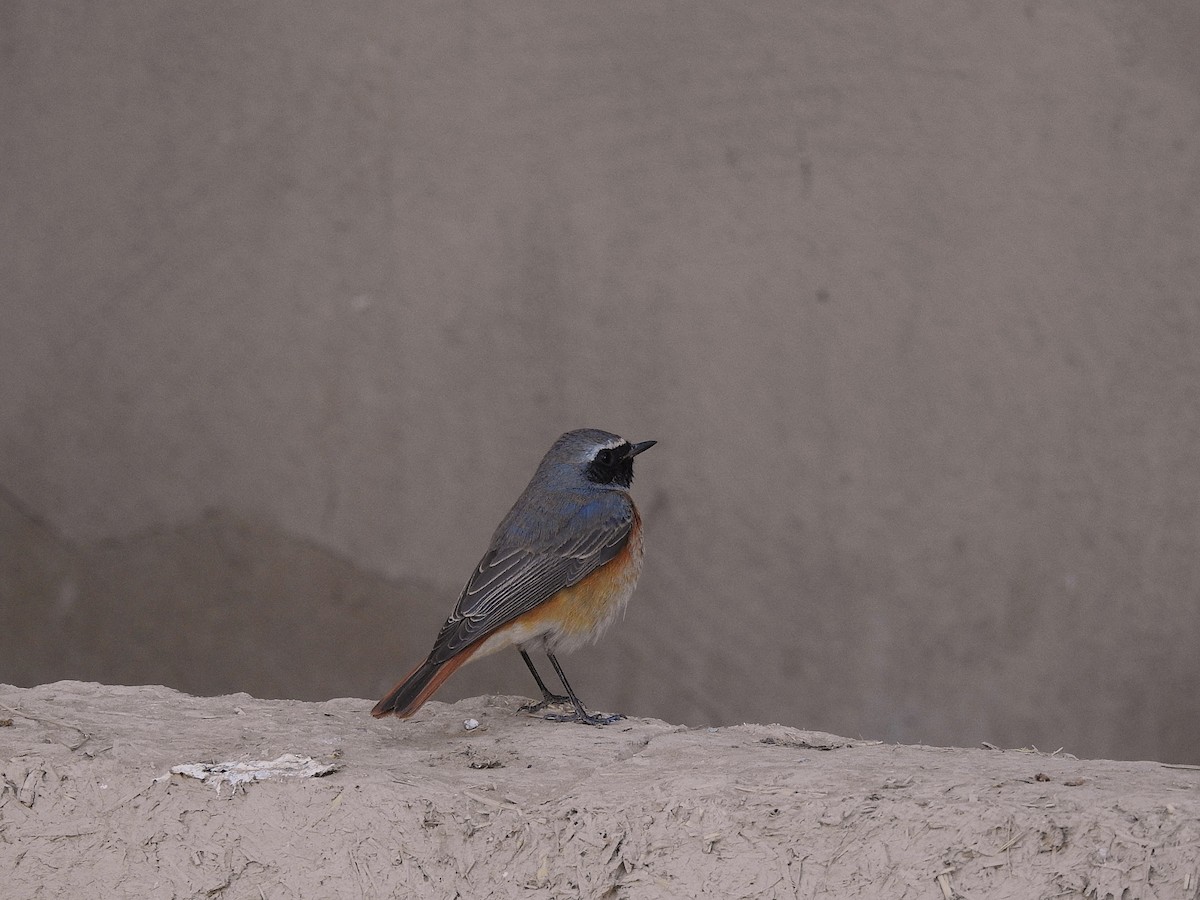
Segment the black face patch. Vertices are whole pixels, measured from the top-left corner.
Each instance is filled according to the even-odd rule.
[[[629,488],[633,478],[633,457],[629,454],[632,448],[628,442],[623,442],[615,447],[599,449],[586,469],[587,478],[591,481],[600,484],[614,484]]]

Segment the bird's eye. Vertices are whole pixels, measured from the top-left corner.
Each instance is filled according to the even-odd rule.
[[[606,466],[611,464],[613,456],[612,451],[606,448],[600,450],[595,457],[596,461],[601,465]]]

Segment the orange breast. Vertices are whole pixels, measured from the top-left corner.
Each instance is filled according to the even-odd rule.
[[[633,592],[642,568],[643,548],[640,518],[635,510],[630,536],[625,546],[617,556],[572,587],[564,589],[550,599],[495,632],[480,649],[484,654],[515,644],[541,648],[553,653],[566,653],[598,638],[623,610]]]

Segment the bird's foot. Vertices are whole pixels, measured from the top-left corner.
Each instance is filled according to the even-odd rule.
[[[546,714],[543,718],[549,721],[560,722],[575,722],[588,725],[597,726],[607,725],[625,719],[625,715],[619,714],[606,715],[591,714],[582,709],[577,709],[574,713],[566,714]]]
[[[538,712],[550,706],[555,706],[559,705],[569,707],[573,704],[570,698],[566,696],[553,694],[547,692],[541,701],[525,704],[519,707],[519,711],[524,712]]]

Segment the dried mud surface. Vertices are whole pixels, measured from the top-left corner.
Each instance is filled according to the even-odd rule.
[[[265,898],[308,897],[560,898],[763,897],[1022,898],[1200,898],[1200,769],[1154,763],[1086,760],[1029,751],[883,745],[771,725],[688,729],[645,718],[601,728],[551,723],[519,712],[520,697],[481,697],[450,705],[432,702],[413,721],[372,720],[369,700],[267,701],[241,694],[200,699],[165,688],[61,682],[29,689],[0,686],[0,891],[4,898],[90,896]],[[337,769],[326,775],[215,786],[169,770],[188,764],[277,760],[288,753]]]

